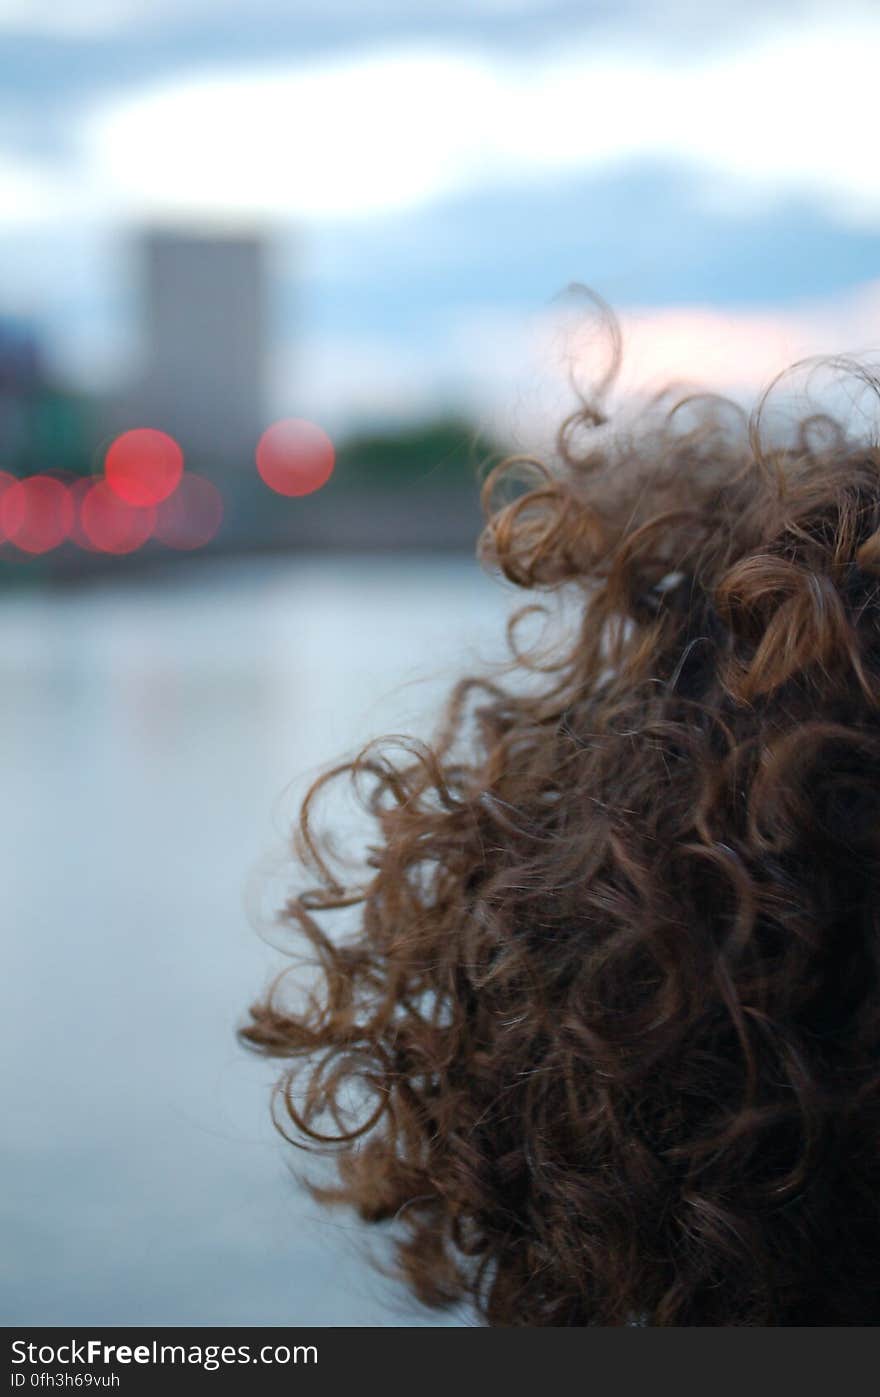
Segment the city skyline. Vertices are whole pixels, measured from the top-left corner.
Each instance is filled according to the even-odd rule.
[[[754,391],[791,354],[868,348],[880,338],[875,307],[880,258],[880,214],[869,147],[872,58],[880,36],[876,10],[850,2],[831,15],[809,4],[712,8],[711,15],[683,2],[590,8],[531,0],[421,7],[332,4],[321,10],[263,0],[247,19],[234,3],[211,8],[210,33],[199,0],[176,7],[21,5],[0,3],[0,52],[10,76],[0,130],[0,308],[34,316],[60,373],[89,389],[118,385],[139,360],[136,276],[127,250],[132,230],[146,222],[259,225],[274,243],[268,415],[302,412],[335,432],[367,420],[412,419],[434,405],[456,406],[519,431],[556,411],[560,375],[552,357],[557,297],[572,280],[592,286],[620,312],[635,357],[652,369],[660,347],[678,343],[683,369],[708,375],[707,387]],[[739,352],[707,363],[706,344],[735,341]]]

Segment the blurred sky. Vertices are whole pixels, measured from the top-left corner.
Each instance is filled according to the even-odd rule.
[[[146,221],[258,222],[274,234],[276,250],[270,409],[315,417],[331,426],[359,417],[405,415],[456,400],[515,420],[530,413],[536,378],[557,350],[555,297],[574,279],[594,286],[624,317],[635,379],[693,375],[712,388],[755,388],[788,359],[820,350],[870,350],[880,339],[880,187],[874,154],[880,13],[876,5],[668,0],[321,0],[0,0],[0,309],[36,316],[63,371],[86,385],[104,386],[129,374],[138,349],[132,269],[125,255],[126,231]]]

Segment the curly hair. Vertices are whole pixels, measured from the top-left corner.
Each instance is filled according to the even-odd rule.
[[[291,898],[281,915],[320,972],[297,1010],[284,1000],[285,969],[239,1031],[249,1047],[288,1062],[274,1101],[276,1122],[288,1138],[336,1156],[335,1182],[311,1187],[320,1200],[351,1205],[369,1222],[396,1218],[395,1265],[426,1305],[469,1300],[489,1325],[824,1325],[877,1323],[880,1270],[880,450],[827,414],[804,415],[787,441],[762,440],[763,399],[733,427],[723,399],[702,395],[670,402],[667,388],[620,430],[602,408],[620,361],[619,332],[611,313],[612,369],[561,427],[551,461],[513,456],[486,477],[482,557],[520,587],[574,598],[577,619],[548,661],[517,650],[505,669],[458,682],[431,741],[382,739],[317,779],[303,805],[293,846],[314,884]],[[318,789],[347,772],[378,830],[363,882],[351,887],[335,872],[309,820]],[[357,906],[356,930],[330,935],[327,914]],[[870,382],[858,364],[836,363]]]

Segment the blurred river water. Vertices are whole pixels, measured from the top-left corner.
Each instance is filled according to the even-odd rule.
[[[282,1141],[269,1124],[268,1097],[277,1067],[243,1053],[233,1036],[247,1005],[283,961],[256,930],[252,889],[268,895],[297,881],[285,858],[287,832],[305,787],[323,766],[384,731],[427,733],[439,703],[458,674],[500,655],[512,593],[466,558],[346,557],[201,565],[172,578],[15,596],[0,600],[0,735],[3,781],[0,809],[5,961],[2,990],[4,1152],[2,1161],[0,1311],[6,1324],[428,1324],[473,1322],[466,1314],[438,1315],[422,1310],[365,1259],[373,1234],[348,1213],[318,1209],[290,1173],[309,1162]]]

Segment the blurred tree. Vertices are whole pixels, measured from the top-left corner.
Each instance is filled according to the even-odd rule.
[[[90,472],[90,448],[94,431],[90,417],[88,402],[84,397],[55,387],[46,385],[31,398],[29,417],[28,472],[61,470],[83,475]]]
[[[424,487],[477,488],[483,470],[505,455],[505,449],[462,417],[449,416],[398,427],[375,430],[365,429],[354,433],[342,442],[338,450],[334,480],[336,487],[373,485],[377,488]]]

